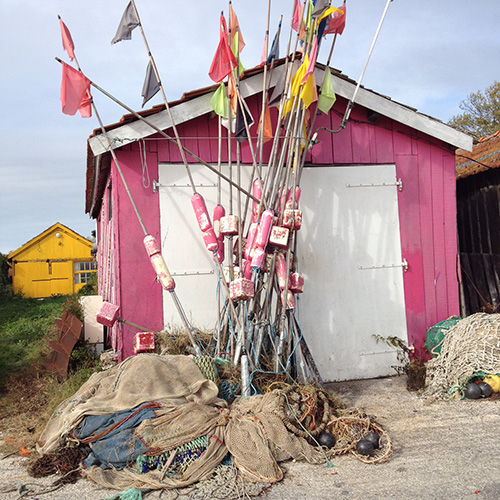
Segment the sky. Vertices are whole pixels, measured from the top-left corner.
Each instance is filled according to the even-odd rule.
[[[139,30],[134,30],[132,40],[110,45],[129,0],[42,0],[1,0],[0,13],[3,21],[0,33],[1,75],[0,110],[0,254],[15,250],[58,221],[85,237],[90,236],[96,224],[85,212],[86,140],[99,125],[95,117],[85,119],[62,114],[60,101],[61,67],[54,57],[70,62],[62,47],[58,16],[62,18],[72,35],[76,56],[84,73],[88,78],[132,108],[140,111],[142,103],[141,93],[148,59]],[[362,82],[364,86],[444,122],[460,112],[459,104],[473,92],[484,90],[499,78],[500,40],[498,29],[500,2],[493,0],[393,0],[390,4]],[[228,12],[228,2],[216,0],[177,2],[166,0],[135,0],[139,14],[169,102],[178,99],[185,92],[212,85],[208,72],[219,38],[219,19],[221,11]],[[388,0],[347,0],[347,19],[345,31],[337,39],[331,65],[357,81],[360,76]],[[240,57],[245,68],[252,68],[260,63],[267,19],[267,0],[232,0],[246,46]],[[282,14],[284,27],[280,45],[280,57],[285,55],[294,0],[271,0],[270,32],[273,37]],[[92,90],[94,101],[104,124],[116,123],[127,112],[96,90]],[[330,34],[323,45],[317,61],[326,62],[332,38]],[[157,94],[145,107],[163,103],[161,95]],[[342,4],[333,0],[333,7]]]

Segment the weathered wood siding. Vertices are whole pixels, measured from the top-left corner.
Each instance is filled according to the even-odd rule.
[[[457,194],[458,222],[460,257],[465,313],[469,315],[479,311],[497,312],[500,304],[500,172],[496,168],[457,180]]]

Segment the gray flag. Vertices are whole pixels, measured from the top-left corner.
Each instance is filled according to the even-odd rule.
[[[122,17],[118,28],[115,36],[110,43],[114,44],[123,40],[131,40],[132,36],[132,30],[140,24],[138,20],[133,7],[132,2],[129,2]]]
[[[314,7],[312,14],[313,17],[318,17],[329,8],[331,1],[332,0],[317,0]]]
[[[147,68],[146,75],[142,91],[142,95],[144,99],[143,101],[142,108],[160,89],[160,84],[157,79],[152,66],[151,61],[150,61]]]

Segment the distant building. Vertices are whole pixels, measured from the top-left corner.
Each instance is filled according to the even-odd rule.
[[[9,253],[7,257],[12,267],[12,282],[15,293],[21,293],[27,297],[41,298],[59,294],[66,295],[75,293],[86,283],[97,268],[96,263],[92,256],[93,243],[62,224],[57,223],[26,243],[18,249]]]

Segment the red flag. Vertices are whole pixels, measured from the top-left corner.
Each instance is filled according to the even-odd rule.
[[[90,85],[90,81],[83,74],[62,61],[62,79],[60,97],[62,104],[62,113],[70,115],[75,115],[78,110],[81,116],[85,118],[91,116]]]
[[[220,40],[209,71],[210,78],[217,83],[221,81],[231,72],[232,68],[237,66],[237,61],[229,45],[228,40],[227,29],[225,19],[223,15],[221,15],[220,22]]]
[[[346,19],[346,3],[344,2],[342,6],[337,9],[341,10],[344,13],[335,12],[328,18],[326,27],[322,35],[331,34],[337,34],[341,35],[344,31]]]
[[[302,20],[303,11],[303,7],[301,7],[300,2],[300,0],[296,0],[296,1],[293,18],[292,23],[292,29],[293,29],[298,32],[299,30],[300,24]]]
[[[71,61],[74,59],[74,44],[70,33],[68,29],[60,17],[59,18],[61,31],[63,48],[67,53]]]

